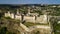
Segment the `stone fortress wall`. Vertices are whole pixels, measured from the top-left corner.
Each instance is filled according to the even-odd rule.
[[[35,20],[35,16],[25,16],[24,14],[24,19],[22,20],[25,20],[27,22],[39,23],[47,23],[47,15],[40,15],[39,17],[37,16]],[[17,13],[14,17],[14,13],[10,13],[8,10],[8,13],[5,13],[5,17],[11,17],[13,19],[17,19],[21,20],[22,16],[21,15],[17,15]]]

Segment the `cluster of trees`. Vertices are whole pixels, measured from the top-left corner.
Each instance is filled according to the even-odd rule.
[[[14,30],[13,26],[14,28],[14,24],[17,24],[18,27],[20,24],[20,20],[11,19],[10,17],[1,17],[0,20],[0,34],[15,34],[17,32],[11,32],[7,29],[10,29],[14,31],[13,28]]]
[[[7,29],[7,27],[0,27],[0,34],[16,34],[12,32],[9,32]]]
[[[56,16],[59,16],[60,15],[60,8],[59,7],[51,7],[49,5],[48,6],[46,5],[46,6],[40,6],[40,8],[41,10],[38,10],[38,9],[34,10],[36,8],[30,7],[30,6],[3,6],[2,7],[0,6],[1,12],[0,13],[0,15],[3,14],[4,12],[10,11],[10,12],[16,13],[17,9],[19,9],[19,12],[26,14],[28,12],[28,7],[30,7],[33,10],[33,12],[39,13],[41,15],[41,14],[44,14],[42,13],[43,11],[42,10],[49,10],[49,11],[46,12],[47,13],[47,12],[50,12],[49,15],[56,15]],[[36,6],[36,7],[39,7],[39,6]],[[32,5],[33,6],[33,5]],[[51,10],[50,10],[51,9]]]
[[[51,11],[50,9],[50,15],[56,16],[60,16],[60,8],[55,7],[55,9],[54,7]]]
[[[54,33],[55,34],[59,34],[60,32],[60,22],[58,25],[58,21],[59,21],[57,18],[53,17],[50,19],[50,25],[52,30],[51,34]]]

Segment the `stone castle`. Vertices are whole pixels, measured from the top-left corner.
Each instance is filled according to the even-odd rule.
[[[23,15],[24,16],[23,19],[24,20],[27,22],[39,23],[47,23],[48,19],[47,21],[47,15],[43,14],[45,15],[42,15],[38,16],[38,13],[32,13],[28,12],[27,15],[22,14],[22,15],[21,15],[18,11],[17,9],[17,14],[12,13],[11,14],[9,10],[8,13],[5,13],[5,17],[11,17],[13,19],[17,19],[22,20],[22,16]],[[28,16],[31,15],[33,16]],[[29,9],[29,11],[30,11],[30,10]]]

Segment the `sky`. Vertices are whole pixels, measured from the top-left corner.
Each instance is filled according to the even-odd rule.
[[[0,0],[0,4],[60,4],[60,0]]]

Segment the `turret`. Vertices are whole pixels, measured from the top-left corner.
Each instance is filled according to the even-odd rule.
[[[17,9],[17,14],[19,14],[19,9]]]
[[[28,14],[30,14],[30,10],[31,11],[29,6],[28,9]]]

